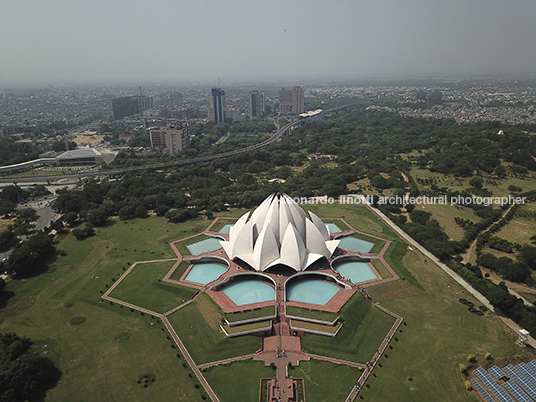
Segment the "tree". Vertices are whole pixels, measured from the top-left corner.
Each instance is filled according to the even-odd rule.
[[[54,251],[51,237],[40,230],[38,233],[31,237],[25,242],[14,248],[7,261],[7,268],[17,272],[17,274],[23,277],[36,274],[39,270],[45,266],[45,262]]]
[[[468,361],[471,362],[475,362],[476,360],[476,356],[473,354],[469,354],[468,357]]]
[[[43,400],[47,390],[53,388],[61,376],[61,372],[54,364],[50,358],[31,353],[31,347],[33,343],[29,338],[24,337],[20,337],[14,333],[7,333],[5,334],[0,334],[0,369],[2,380],[0,383],[0,400],[8,402],[17,402]]]
[[[482,177],[480,176],[474,176],[470,179],[469,184],[470,186],[478,189],[482,188],[484,182]]]
[[[463,373],[466,371],[466,367],[465,365],[460,363],[459,366],[459,370],[462,374]]]

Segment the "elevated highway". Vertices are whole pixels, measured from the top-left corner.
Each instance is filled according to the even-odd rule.
[[[25,183],[47,182],[49,185],[58,180],[63,180],[67,179],[76,180],[87,177],[108,175],[112,176],[134,171],[158,169],[163,169],[171,167],[177,167],[206,162],[244,153],[264,147],[279,140],[287,131],[300,125],[305,121],[302,119],[298,119],[289,123],[282,127],[265,140],[256,144],[237,150],[183,160],[131,167],[112,169],[98,169],[77,173],[59,174],[44,176],[4,177],[0,178],[0,183],[8,183],[12,184]],[[331,113],[353,105],[345,105],[343,106],[327,110],[324,113]]]

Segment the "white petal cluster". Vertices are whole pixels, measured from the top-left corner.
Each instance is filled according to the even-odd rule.
[[[285,194],[272,194],[252,213],[248,212],[241,217],[230,230],[229,241],[220,241],[230,259],[239,258],[258,271],[263,271],[277,264],[282,264],[292,268],[297,271],[302,271],[319,259],[324,257],[329,259],[335,250],[339,242],[338,240],[330,240],[329,232],[324,223],[313,213],[309,211],[310,219],[306,215],[305,211],[291,198]]]

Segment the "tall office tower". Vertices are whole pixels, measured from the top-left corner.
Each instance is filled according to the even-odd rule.
[[[141,95],[135,96],[122,97],[112,100],[112,105],[114,117],[115,120],[119,120],[127,116],[130,116],[138,114],[142,114],[144,110],[151,109],[153,108],[153,98]]]
[[[225,123],[225,112],[224,114],[225,106],[225,91],[219,88],[212,88],[212,98],[213,120],[216,123]]]
[[[282,114],[287,114],[292,112],[292,94],[293,94],[292,90],[287,90],[283,87],[279,92],[279,113]]]
[[[172,92],[170,98],[172,107],[173,106],[181,106],[183,101],[183,94],[179,92],[173,91],[175,92]]]
[[[257,90],[251,90],[250,94],[249,115],[250,119],[255,120],[263,118],[265,110],[264,103],[264,93]]]
[[[189,148],[190,142],[190,134],[189,127],[186,123],[173,124],[162,127],[155,127],[149,128],[149,134],[152,148],[159,148],[164,150],[170,154],[175,154],[181,151]]]
[[[304,102],[304,92],[301,86],[294,86],[292,89],[292,109],[294,113],[299,114],[304,112],[305,111]]]

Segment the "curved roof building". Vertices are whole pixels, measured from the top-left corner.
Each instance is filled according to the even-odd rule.
[[[291,198],[285,194],[271,194],[255,211],[244,214],[231,229],[229,235],[229,241],[220,241],[230,260],[237,258],[245,262],[258,271],[263,271],[275,265],[282,264],[298,271],[303,271],[312,264],[323,257],[330,259],[338,244],[339,240],[331,240],[328,229],[318,216],[309,211],[310,218],[308,218],[304,210]]]

